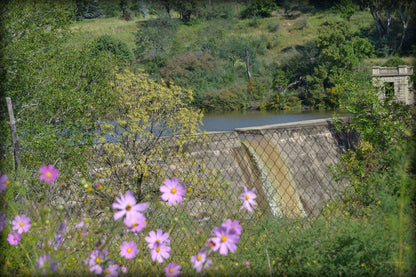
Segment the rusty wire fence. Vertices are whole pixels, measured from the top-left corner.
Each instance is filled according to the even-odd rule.
[[[98,166],[95,158],[89,179],[114,189],[107,194],[108,201],[106,205],[110,205],[118,193],[131,189],[141,202],[150,203],[146,216],[149,229],[159,228],[170,231],[171,239],[178,244],[173,249],[179,256],[183,253],[194,253],[201,248],[209,237],[213,227],[221,225],[226,219],[238,220],[247,229],[253,229],[255,233],[262,233],[258,228],[266,218],[280,219],[289,228],[306,228],[314,218],[321,216],[322,210],[331,200],[339,199],[348,182],[334,180],[332,170],[339,161],[340,155],[350,148],[356,138],[344,132],[336,131],[330,123],[324,120],[311,124],[297,125],[267,129],[241,129],[234,132],[209,133],[190,143],[186,143],[180,152],[175,146],[164,145],[163,155],[159,158],[147,158],[145,171],[142,166],[138,173],[133,169],[137,161],[126,161],[110,156],[114,148],[108,144],[96,145],[96,152],[103,163]],[[187,191],[184,201],[176,205],[170,205],[161,201],[159,188],[163,183],[164,179],[176,177],[186,185]],[[239,197],[244,191],[244,187],[255,192],[257,205],[252,213],[242,208],[243,200]],[[242,240],[240,247],[247,247],[256,242],[257,234]],[[113,166],[111,170],[105,170],[109,165]]]
[[[212,227],[219,226],[227,219],[238,220],[243,227],[244,232],[238,248],[249,249],[258,242],[259,236],[264,235],[263,223],[270,218],[277,220],[284,231],[288,232],[293,228],[308,228],[312,220],[321,216],[325,205],[331,201],[339,199],[348,183],[344,181],[334,181],[332,169],[340,160],[340,156],[357,142],[357,135],[335,130],[330,122],[322,120],[307,124],[297,124],[266,129],[262,128],[237,129],[233,132],[220,132],[201,135],[196,139],[191,139],[180,148],[169,144],[171,138],[164,138],[155,142],[163,145],[159,156],[153,155],[146,156],[145,164],[140,161],[143,155],[134,160],[112,155],[115,150],[114,143],[97,144],[92,148],[88,175],[75,174],[71,178],[56,184],[55,192],[60,196],[51,200],[52,207],[63,203],[67,208],[68,216],[78,218],[89,211],[91,216],[98,219],[111,213],[111,206],[116,196],[129,190],[134,192],[139,202],[148,202],[149,206],[145,213],[147,224],[145,232],[159,228],[169,232],[172,244],[172,255],[187,257],[202,248],[211,234]],[[187,192],[183,201],[175,206],[161,201],[159,188],[165,179],[175,177],[185,184]],[[257,196],[253,213],[241,208],[244,201],[239,197],[244,191],[244,187],[255,192]],[[91,185],[86,192],[86,187],[78,185],[84,177]],[[146,150],[148,145],[136,145]],[[119,237],[105,238],[117,241]],[[137,163],[143,164],[138,171]]]

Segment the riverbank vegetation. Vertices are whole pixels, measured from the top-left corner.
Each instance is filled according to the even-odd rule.
[[[412,31],[415,27],[414,20],[410,16],[406,0],[395,8],[372,1],[366,2],[343,1],[335,5],[303,1],[254,1],[251,5],[230,1],[223,3],[215,1],[185,1],[184,6],[156,2],[141,2],[147,12],[140,14],[135,6],[130,6],[131,21],[126,21],[119,17],[113,17],[79,21],[72,25],[79,43],[106,33],[125,42],[135,53],[137,61],[133,63],[132,68],[143,68],[157,78],[162,78],[193,90],[195,94],[194,105],[206,111],[222,111],[256,109],[270,110],[293,109],[338,109],[337,100],[342,92],[334,90],[337,79],[348,73],[358,71],[363,77],[357,80],[370,77],[371,65],[382,65],[391,55],[400,56],[403,64],[413,64],[414,48]],[[380,24],[384,28],[387,13],[392,13],[389,35],[378,29]],[[400,15],[405,19],[409,16],[408,26],[404,31]],[[377,22],[372,15],[376,10],[380,15]],[[183,9],[190,14],[186,20],[182,16]],[[401,44],[402,33],[406,38]],[[102,10],[107,9],[104,2]]]
[[[415,107],[379,100],[371,84],[369,69],[371,65],[414,64],[414,18],[407,19],[414,10],[413,2],[395,0],[395,5],[378,6],[378,1],[340,1],[340,5],[324,5],[319,1],[210,1],[203,3],[192,1],[119,1],[86,1],[72,2],[36,1],[2,2],[1,57],[1,88],[4,95],[12,98],[20,144],[21,164],[15,164],[18,147],[6,142],[11,141],[6,106],[2,104],[1,136],[2,142],[0,185],[0,275],[9,276],[35,274],[122,274],[126,273],[173,274],[180,266],[182,275],[195,275],[202,271],[211,276],[222,274],[296,276],[415,275],[414,219],[415,203]],[[335,126],[346,134],[352,130],[360,135],[360,143],[347,148],[332,170],[334,180],[349,183],[342,198],[328,202],[318,217],[302,219],[264,217],[250,199],[253,195],[250,187],[231,197],[222,192],[229,190],[228,183],[213,172],[200,179],[204,164],[194,165],[183,146],[195,132],[201,115],[199,110],[290,109],[344,109],[352,115],[349,125],[340,122]],[[224,205],[226,212],[217,210],[218,223],[207,222],[204,215],[195,219],[188,210],[178,210],[177,202],[199,199],[210,201],[214,208]],[[95,164],[90,153],[107,134],[107,127],[123,139],[121,149],[109,144],[100,154],[103,159]],[[167,155],[167,149],[189,159],[187,172],[179,171],[172,156]],[[131,210],[136,211],[136,222],[118,220]],[[177,176],[167,176],[163,163],[172,158],[170,168]],[[220,250],[210,243],[225,243],[228,235],[231,242]],[[101,176],[90,174],[93,167],[100,170]],[[161,139],[171,133],[176,139]],[[181,195],[173,201],[169,193]],[[391,23],[386,31],[386,18]]]

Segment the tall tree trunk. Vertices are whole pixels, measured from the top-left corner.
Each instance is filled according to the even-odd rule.
[[[401,6],[399,9],[399,13],[401,20],[403,28],[402,32],[401,39],[400,43],[397,49],[399,51],[400,51],[403,45],[405,39],[406,33],[410,19],[410,15],[412,11],[411,7],[408,8],[406,17],[406,19],[404,15],[404,11]]]

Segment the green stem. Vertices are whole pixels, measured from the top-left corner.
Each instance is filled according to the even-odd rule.
[[[407,176],[406,173],[407,163],[409,163],[405,159],[404,164],[402,169],[401,178],[400,200],[399,215],[399,224],[398,237],[399,241],[398,266],[398,276],[403,276],[403,266],[402,268],[403,262],[403,231],[404,217],[404,213],[405,193],[406,193],[405,189]]]

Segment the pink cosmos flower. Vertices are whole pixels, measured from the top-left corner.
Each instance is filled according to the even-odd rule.
[[[139,213],[137,213],[129,217],[126,217],[124,220],[125,225],[129,228],[129,231],[134,232],[140,232],[146,225],[146,218],[143,214]]]
[[[139,252],[139,251],[135,242],[131,241],[127,242],[128,241],[124,241],[120,247],[120,256],[124,257],[127,259],[131,259],[135,257]]]
[[[50,183],[55,181],[59,175],[59,171],[52,165],[45,166],[44,164],[39,170],[40,174],[41,174],[39,178],[40,180],[44,180],[46,183]]]
[[[5,214],[3,214],[0,210],[0,232],[2,232],[2,231],[6,225],[6,218]]]
[[[12,232],[13,233],[9,233],[7,240],[8,240],[9,244],[14,245],[20,244],[19,243],[21,239],[21,237],[18,233]]]
[[[209,238],[206,244],[204,245],[208,248],[214,248],[216,244],[215,243],[213,240],[213,238]]]
[[[108,252],[109,251],[96,249],[96,250],[91,251],[89,254],[89,258],[88,258],[83,262],[86,264],[90,267],[90,272],[92,272],[96,274],[100,274],[104,271],[103,270],[102,266],[107,258],[108,254]]]
[[[247,261],[243,264],[247,267],[251,266],[250,265],[250,262],[248,261]]]
[[[128,190],[124,196],[120,192],[120,197],[116,198],[116,202],[112,204],[113,209],[119,210],[114,215],[114,220],[117,220],[125,215],[126,215],[126,217],[134,216],[135,214],[140,213],[145,211],[147,207],[147,203],[141,203],[137,204],[134,196],[132,192]]]
[[[242,226],[239,224],[238,220],[236,220],[232,221],[231,219],[227,219],[221,226],[227,228],[227,230],[234,230],[238,236],[241,235],[242,230]]]
[[[167,201],[168,203],[173,204],[182,202],[183,198],[186,193],[185,187],[184,183],[180,183],[178,178],[174,177],[171,179],[165,179],[164,181],[164,185],[160,187],[160,191],[163,193],[161,197],[162,201]]]
[[[12,225],[12,229],[17,231],[18,234],[23,234],[21,233],[26,232],[30,229],[31,226],[30,222],[30,218],[26,217],[23,213],[23,215],[17,215],[13,221],[12,220],[13,227]]]
[[[239,199],[243,200],[243,204],[241,208],[241,209],[245,208],[246,209],[250,212],[253,212],[252,206],[256,206],[257,204],[255,200],[257,197],[255,193],[254,194],[254,189],[252,190],[248,190],[247,187],[244,187],[244,193],[242,193],[239,197]]]
[[[221,226],[222,227],[215,227],[212,231],[215,237],[211,239],[214,244],[215,245],[211,248],[215,251],[219,250],[220,255],[226,255],[228,254],[228,250],[232,253],[236,251],[237,247],[236,245],[239,241],[239,239],[240,239],[235,230],[229,230],[225,227]]]
[[[124,264],[121,268],[121,272],[125,274],[129,271],[128,270],[126,266]]]
[[[156,243],[155,242],[154,247],[151,251],[151,258],[153,261],[157,261],[159,263],[163,263],[163,260],[169,258],[171,248],[168,246],[164,244],[160,243]]]
[[[10,182],[7,175],[5,174],[0,177],[0,193],[2,193],[7,187],[10,183]]]
[[[113,264],[109,265],[104,271],[104,274],[105,276],[114,277],[118,276],[119,265],[115,264]]]
[[[156,245],[162,244],[167,245],[170,243],[169,236],[169,234],[167,233],[162,233],[164,232],[160,229],[157,229],[156,232],[152,231],[149,232],[149,235],[144,239],[147,241],[149,249],[154,249]]]
[[[199,251],[198,251],[196,255],[191,257],[191,261],[193,265],[193,268],[199,273],[201,272],[203,268],[205,269],[209,267],[212,263],[212,261],[211,260],[207,258],[207,250],[203,248]]]
[[[169,263],[165,269],[165,273],[166,277],[176,277],[180,276],[180,272],[181,266],[175,263]]]

